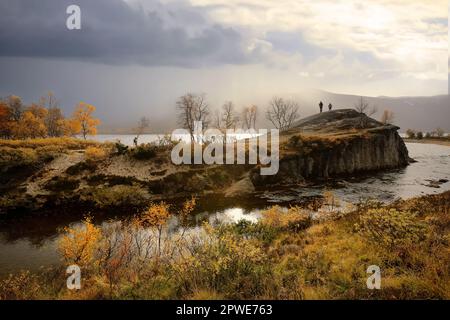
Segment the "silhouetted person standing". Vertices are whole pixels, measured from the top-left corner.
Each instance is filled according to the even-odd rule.
[[[322,101],[321,100],[319,104],[320,112],[321,114],[323,110],[323,105],[324,105]]]
[[[331,102],[328,106],[329,111],[333,110],[332,109],[332,105]]]

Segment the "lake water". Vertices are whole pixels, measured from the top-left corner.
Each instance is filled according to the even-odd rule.
[[[124,144],[130,146],[134,146],[133,141],[136,135],[126,134],[119,134],[121,135],[113,134],[100,134],[95,136],[88,136],[88,139],[101,142],[115,142],[119,141]],[[164,138],[164,134],[144,134],[138,137],[138,144],[151,143],[155,142],[160,139]]]
[[[236,222],[242,219],[254,221],[258,219],[260,211],[269,206],[278,203],[282,205],[299,202],[305,199],[322,195],[325,188],[332,189],[341,200],[348,202],[356,202],[364,198],[373,198],[388,202],[392,201],[399,197],[406,198],[428,194],[436,194],[450,189],[450,182],[442,184],[438,190],[427,186],[429,180],[450,179],[450,147],[430,144],[420,144],[408,143],[407,146],[411,157],[419,162],[412,164],[406,168],[353,179],[343,180],[336,186],[325,186],[321,185],[305,188],[294,188],[277,192],[266,192],[255,198],[241,200],[239,204],[234,200],[229,200],[218,197],[208,197],[208,199],[200,199],[196,213],[190,222],[192,228],[196,229],[204,220]],[[61,234],[61,230],[66,226],[77,226],[85,213],[81,211],[71,212],[64,210],[61,214],[55,213],[51,215],[32,216],[0,221],[0,276],[22,269],[28,269],[35,270],[42,266],[57,264],[60,260],[56,251],[57,242]],[[93,219],[96,224],[103,226],[126,217],[127,213],[115,213],[113,216],[107,213],[100,213]],[[131,144],[134,136],[124,135],[120,137],[122,143]],[[153,141],[155,135],[145,135],[140,139],[140,143]],[[102,135],[97,137],[100,141],[114,140],[117,136]],[[177,220],[173,220],[170,225],[175,228]]]
[[[101,142],[120,142],[128,146],[134,146],[134,140],[137,135],[125,134],[118,135],[116,134],[101,134],[94,136],[88,136],[88,139]],[[161,134],[144,134],[138,137],[138,143],[141,144],[152,143],[160,141],[166,138],[167,135]],[[257,134],[237,134],[233,135],[230,135],[228,139],[233,139],[233,138],[237,140],[242,139],[246,139],[257,136]],[[178,141],[179,140],[190,142],[191,138],[189,135],[175,135],[174,140]],[[170,135],[167,136],[170,137]]]

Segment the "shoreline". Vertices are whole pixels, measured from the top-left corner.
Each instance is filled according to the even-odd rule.
[[[413,139],[403,138],[404,142],[407,143],[413,143],[428,144],[432,144],[446,146],[450,146],[450,140],[446,140],[430,139],[421,139],[423,140]]]

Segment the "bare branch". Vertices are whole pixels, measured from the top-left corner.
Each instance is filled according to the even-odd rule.
[[[270,102],[269,107],[266,113],[266,117],[275,127],[281,131],[287,130],[291,128],[293,123],[298,119],[299,115],[299,106],[296,102],[289,100],[285,100],[278,97],[274,97]]]
[[[206,101],[204,93],[199,95],[189,93],[185,95],[180,97],[176,103],[177,108],[179,113],[179,120],[178,118],[179,125],[188,130],[191,136],[191,140],[194,141],[194,126],[196,121],[201,121],[204,128],[209,127],[209,121],[210,115],[209,106]]]

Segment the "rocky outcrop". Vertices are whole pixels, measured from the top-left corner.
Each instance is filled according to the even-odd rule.
[[[252,182],[258,186],[275,183],[280,184],[298,183],[310,180],[319,180],[342,176],[347,176],[365,172],[405,167],[409,162],[408,151],[402,139],[396,131],[400,128],[389,125],[385,126],[375,120],[366,117],[362,121],[359,114],[353,110],[338,110],[334,113],[330,112],[314,116],[300,122],[297,128],[287,134],[291,135],[286,144],[287,151],[281,153],[280,162],[280,168],[278,174],[274,176],[260,176],[258,170],[253,170],[251,176]],[[363,121],[369,128],[360,129],[356,127]]]
[[[224,193],[225,197],[236,197],[243,196],[254,193],[255,191],[254,185],[248,176],[247,176],[233,184],[228,188],[226,189]]]
[[[382,127],[384,125],[376,120],[369,117],[365,113],[360,113],[353,109],[338,109],[313,115],[309,117],[300,120],[293,125],[294,130],[300,130],[304,132],[326,133],[325,132],[337,133],[341,131],[356,129],[370,129]],[[400,128],[392,126],[392,128]]]

